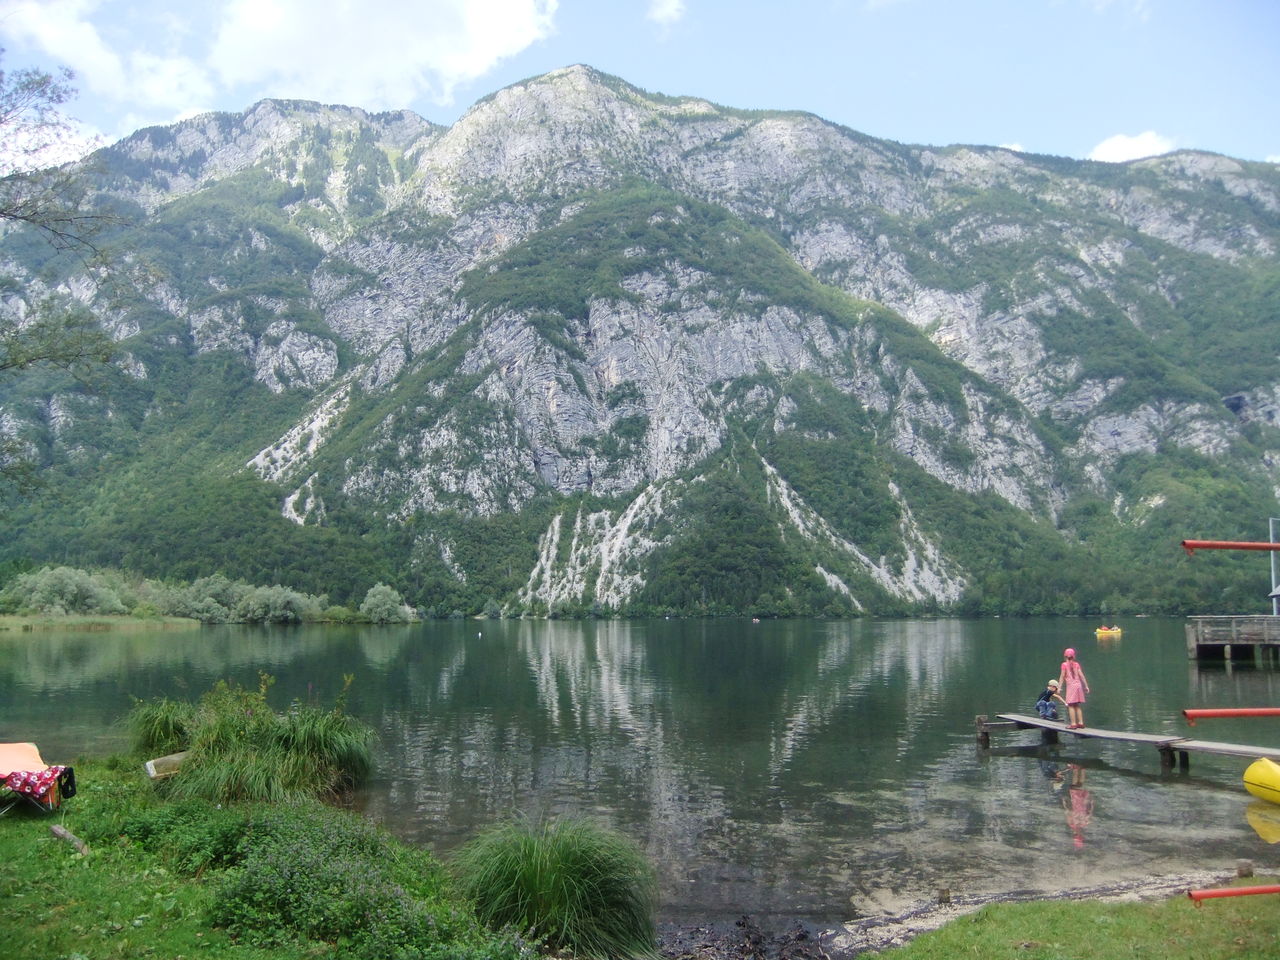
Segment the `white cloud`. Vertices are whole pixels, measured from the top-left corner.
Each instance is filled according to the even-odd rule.
[[[646,17],[664,27],[669,27],[682,19],[686,12],[684,0],[649,0],[649,4]]]
[[[559,0],[208,0],[177,21],[169,0],[0,0],[0,34],[7,45],[25,47],[75,71],[77,87],[107,103],[131,122],[157,123],[229,104],[235,110],[261,97],[298,97],[379,109],[409,107],[422,98],[449,105],[458,86],[483,76],[500,62],[552,34]]]
[[[86,0],[10,0],[0,5],[0,14],[5,34],[43,50],[53,59],[70,67],[97,92],[112,96],[120,96],[125,85],[123,65],[119,57],[106,46],[97,30],[86,18],[97,6]]]
[[[1280,164],[1280,155],[1268,155],[1265,159],[1267,163]]]
[[[53,60],[72,69],[76,76],[76,83],[105,98],[151,110],[174,111],[188,106],[195,99],[210,100],[215,92],[205,69],[185,55],[162,56],[141,50],[121,54],[109,46],[91,18],[101,7],[97,0],[6,0],[0,4],[0,24],[7,35],[40,49]]]
[[[130,99],[145,105],[176,111],[190,109],[193,103],[210,102],[215,96],[214,85],[204,69],[185,57],[161,57],[143,52],[134,52],[129,55],[126,68],[131,90]]]
[[[1007,143],[998,145],[1003,149],[1004,149],[1016,152],[1026,152],[1024,146],[1020,143]]]
[[[254,94],[325,100],[379,109],[405,107],[422,95],[440,104],[451,103],[456,86],[481,77],[502,60],[516,54],[552,33],[559,0],[434,0],[412,3],[354,3],[349,0],[229,0],[223,8],[208,63],[225,86],[253,85],[260,88]]]
[[[1146,131],[1135,136],[1117,134],[1102,141],[1088,154],[1088,159],[1107,162],[1121,162],[1168,153],[1176,147],[1174,140],[1152,131]]]

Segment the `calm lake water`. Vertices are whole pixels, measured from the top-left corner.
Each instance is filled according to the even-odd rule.
[[[1067,645],[1075,646],[1094,691],[1085,713],[1090,725],[1280,747],[1280,720],[1203,721],[1191,732],[1179,712],[1189,706],[1251,706],[1280,704],[1280,676],[1273,667],[1199,665],[1186,659],[1181,620],[1125,619],[1120,641],[1098,641],[1086,620],[699,622],[455,622],[379,628],[210,628],[176,633],[0,634],[0,740],[36,740],[50,762],[124,747],[119,721],[135,697],[197,696],[221,677],[256,686],[260,670],[277,677],[271,699],[281,709],[294,697],[327,706],[353,673],[349,710],[379,731],[376,772],[357,805],[399,835],[445,855],[484,826],[512,814],[594,816],[640,841],[660,869],[664,920],[731,919],[745,913],[829,922],[903,908],[945,885],[960,895],[1051,890],[1206,869],[1232,870],[1236,857],[1274,866],[1280,858],[1255,826],[1265,814],[1240,785],[1246,760],[1192,755],[1190,773],[1162,773],[1154,748],[1068,738],[1057,748],[1042,748],[1035,731],[995,734],[990,752],[975,747],[974,716],[1015,710],[1028,713]]]

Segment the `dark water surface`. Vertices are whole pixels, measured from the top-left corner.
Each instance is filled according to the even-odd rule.
[[[825,922],[904,907],[945,885],[961,895],[1057,889],[1206,869],[1230,869],[1237,857],[1275,866],[1280,850],[1265,841],[1265,814],[1240,785],[1246,760],[1192,755],[1190,774],[1162,773],[1154,748],[1068,738],[1047,750],[1034,732],[995,734],[989,753],[975,747],[974,716],[1015,710],[1028,713],[1067,645],[1076,647],[1094,692],[1085,712],[1090,725],[1280,747],[1280,720],[1203,721],[1190,731],[1179,712],[1189,706],[1255,706],[1280,704],[1280,676],[1273,667],[1198,665],[1186,660],[1181,619],[1125,619],[1120,641],[1098,641],[1086,620],[1011,621],[705,622],[450,622],[397,627],[209,628],[179,633],[0,634],[0,740],[36,740],[51,763],[125,746],[118,723],[135,697],[197,696],[221,677],[256,686],[260,670],[277,677],[271,699],[281,709],[294,697],[327,706],[353,673],[349,710],[379,731],[377,772],[356,803],[396,833],[445,855],[484,826],[511,814],[585,814],[608,823],[641,842],[661,871],[665,920],[796,916]]]

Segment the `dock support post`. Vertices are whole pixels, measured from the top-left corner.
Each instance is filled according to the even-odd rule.
[[[977,734],[977,742],[980,747],[985,749],[990,747],[990,734],[986,727],[987,715],[978,715],[975,719]]]
[[[1172,770],[1174,766],[1174,755],[1171,749],[1163,747],[1159,749],[1162,772],[1168,772]]]
[[[1179,770],[1184,773],[1189,772],[1189,755],[1188,751],[1183,750],[1178,752],[1179,766]]]

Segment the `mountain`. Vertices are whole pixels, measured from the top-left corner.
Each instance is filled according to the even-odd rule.
[[[98,154],[87,170],[99,202],[125,219],[100,240],[108,267],[62,256],[14,230],[0,242],[6,320],[19,323],[43,306],[91,312],[119,344],[118,361],[92,384],[34,375],[0,384],[0,427],[38,459],[47,482],[38,497],[10,506],[0,561],[106,564],[153,576],[194,577],[216,572],[357,600],[378,579],[435,612],[857,614],[1259,610],[1270,586],[1256,555],[1181,556],[1180,538],[1260,539],[1265,518],[1280,513],[1280,256],[1280,167],[1187,150],[1121,166],[972,146],[918,147],[877,140],[806,114],[727,109],[696,98],[653,95],[580,65],[501,89],[446,129],[412,115],[281,100],[141,131]]]

